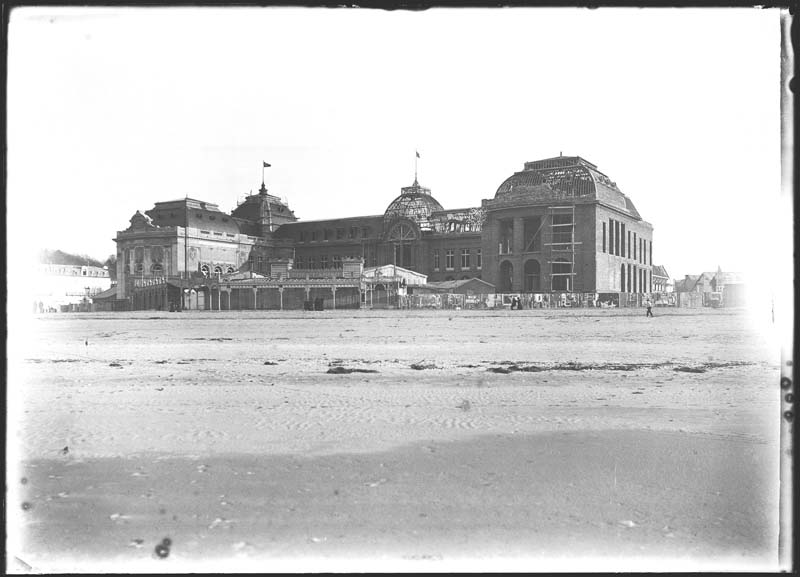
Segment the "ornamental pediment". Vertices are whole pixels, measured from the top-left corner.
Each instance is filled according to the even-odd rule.
[[[130,225],[126,231],[133,231],[135,232],[151,230],[156,230],[158,227],[154,225],[151,218],[137,210],[136,212],[130,220]]]

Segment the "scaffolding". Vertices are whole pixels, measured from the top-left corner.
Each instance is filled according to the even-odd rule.
[[[568,206],[550,206],[547,210],[545,223],[549,224],[546,237],[548,241],[544,243],[545,251],[545,257],[550,269],[549,280],[549,288],[551,292],[580,292],[580,288],[576,282],[575,262],[576,258],[576,246],[582,243],[575,241],[575,205]]]

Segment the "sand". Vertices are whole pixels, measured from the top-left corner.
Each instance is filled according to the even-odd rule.
[[[777,568],[779,349],[739,311],[657,309],[652,320],[636,309],[521,311],[375,311],[70,314],[31,317],[28,331],[14,342],[9,387],[9,570],[43,572],[137,571],[160,572],[206,571],[501,570],[769,570]]]

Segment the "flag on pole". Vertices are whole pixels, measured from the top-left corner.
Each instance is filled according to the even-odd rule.
[[[420,158],[420,155],[418,151],[416,151],[416,157],[419,158]]]
[[[271,167],[271,165],[265,161],[263,163],[263,167]]]

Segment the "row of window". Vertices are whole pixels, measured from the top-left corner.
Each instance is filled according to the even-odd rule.
[[[299,232],[299,242],[308,242],[338,240],[351,240],[369,238],[373,235],[371,227],[354,227],[344,228],[328,229],[324,229]]]
[[[67,266],[65,267],[49,267],[45,269],[48,273],[51,273],[65,275],[68,273],[74,276],[84,276],[101,277],[108,276],[107,272],[100,270],[94,270],[84,269],[77,267]]]
[[[636,260],[642,264],[648,264],[652,265],[652,242],[638,236],[637,233],[626,229],[625,223],[613,219],[608,220],[608,229],[605,222],[602,223],[602,252],[626,258],[631,258]]]
[[[213,233],[210,231],[204,230],[200,230],[200,234],[219,236],[223,236],[223,232],[214,231]],[[231,233],[225,233],[226,236],[230,238],[235,238],[236,235]]]
[[[638,267],[629,263],[622,263],[620,271],[620,291],[631,293],[652,292],[653,287],[652,272]]]
[[[307,261],[304,257],[295,257],[294,268],[301,269],[324,269],[332,267],[337,269],[342,267],[342,263],[343,257],[340,255],[333,255],[330,261],[327,255],[322,255],[318,257],[308,257]],[[343,258],[356,258],[347,255]]]
[[[167,217],[165,213],[158,212],[154,215],[156,220],[160,220]],[[195,215],[197,219],[203,219],[203,213],[199,212],[196,212]],[[210,214],[207,218],[212,221],[216,220],[216,215]],[[175,212],[170,210],[169,214],[169,218],[175,218]],[[229,218],[225,216],[221,216],[222,222],[228,222]]]
[[[471,268],[471,250],[463,247],[460,251],[460,269],[467,269]],[[445,253],[445,270],[454,270],[456,254],[455,249],[448,249],[444,251]],[[440,250],[433,250],[433,270],[439,270],[441,265],[440,258]],[[482,269],[482,249],[475,249],[475,268]]]

